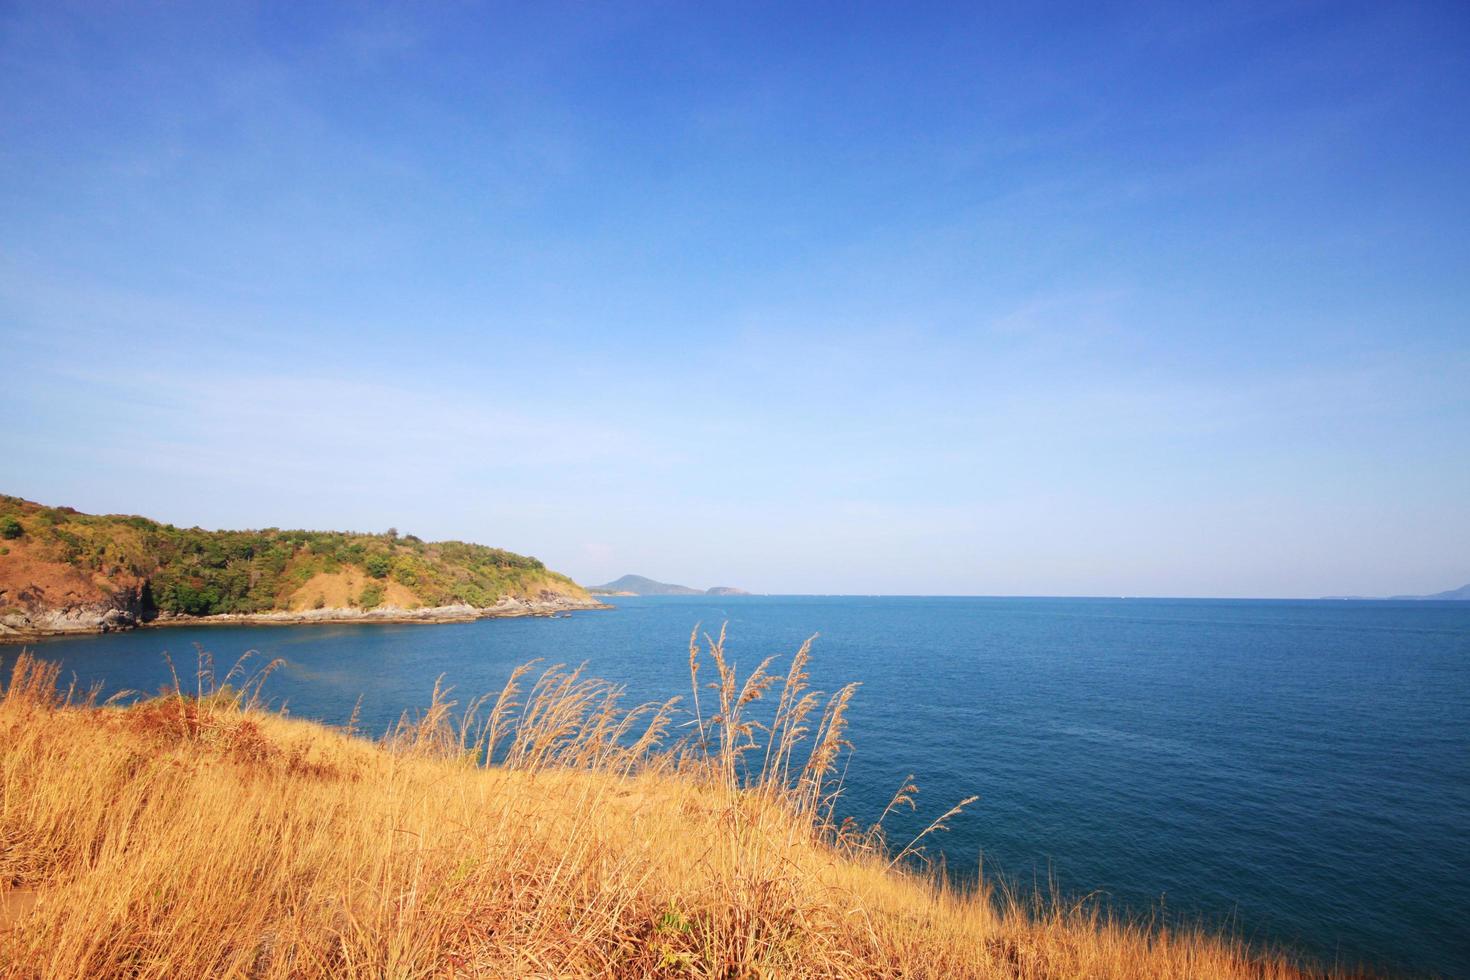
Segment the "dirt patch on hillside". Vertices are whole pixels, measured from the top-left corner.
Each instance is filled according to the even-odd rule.
[[[286,608],[292,611],[306,611],[316,608],[349,608],[357,602],[364,588],[371,582],[384,587],[384,598],[379,605],[410,609],[421,607],[423,603],[414,592],[396,581],[373,579],[357,568],[348,568],[335,573],[318,573],[290,597]]]
[[[104,576],[85,571],[65,562],[49,560],[23,539],[0,541],[0,547],[8,549],[8,553],[0,555],[0,611],[7,607],[41,608],[65,608],[108,600],[120,589],[138,585],[130,573],[111,580]]]

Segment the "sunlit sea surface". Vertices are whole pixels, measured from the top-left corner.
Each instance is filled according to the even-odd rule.
[[[155,689],[168,678],[164,650],[190,675],[198,642],[226,665],[248,649],[287,661],[265,690],[293,714],[344,724],[361,695],[364,727],[381,733],[404,709],[424,705],[440,673],[464,695],[500,688],[513,666],[533,658],[576,664],[626,684],[635,700],[688,693],[687,638],[692,626],[730,624],[730,649],[743,671],[817,633],[813,681],[828,690],[852,679],[863,683],[851,714],[854,745],[841,812],[870,821],[910,772],[921,787],[919,812],[889,827],[897,841],[968,794],[981,797],[936,843],[956,875],[1003,874],[1026,889],[1059,887],[1067,895],[1096,894],[1116,908],[1204,922],[1264,942],[1288,943],[1326,961],[1371,963],[1401,971],[1470,976],[1470,603],[865,597],[646,597],[613,599],[617,609],[558,619],[490,620],[460,625],[168,629],[42,642],[38,651],[108,689]]]

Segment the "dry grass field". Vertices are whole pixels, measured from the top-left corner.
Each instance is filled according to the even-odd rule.
[[[691,696],[681,703],[624,708],[615,686],[560,667],[523,669],[498,697],[457,706],[439,689],[427,709],[378,741],[266,710],[257,696],[267,668],[245,682],[236,669],[216,686],[205,661],[199,681],[123,708],[57,686],[57,668],[22,654],[13,667],[0,707],[0,975],[19,977],[690,977],[1283,978],[1303,976],[1282,956],[1254,951],[1227,937],[1116,921],[1091,908],[952,889],[878,829],[837,825],[833,817],[850,688],[824,698],[807,689],[805,647],[779,675],[767,665],[739,681],[717,638],[691,646]],[[758,701],[767,725],[749,720]]]

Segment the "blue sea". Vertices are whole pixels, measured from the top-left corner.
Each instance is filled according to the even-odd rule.
[[[933,843],[955,875],[1003,875],[1020,886],[1095,896],[1117,910],[1225,927],[1255,941],[1287,944],[1325,962],[1370,964],[1397,972],[1470,976],[1470,603],[1107,599],[754,597],[617,597],[615,609],[558,619],[489,620],[459,625],[168,629],[42,642],[38,652],[63,662],[84,683],[153,691],[168,678],[163,651],[190,672],[197,642],[225,666],[247,649],[288,661],[265,691],[293,714],[344,724],[361,696],[364,727],[381,732],[405,709],[424,705],[440,673],[465,696],[499,689],[513,666],[533,658],[575,664],[628,685],[632,699],[688,694],[687,638],[693,625],[730,625],[729,649],[744,672],[770,654],[788,654],[816,633],[813,681],[828,690],[848,681],[863,682],[851,714],[852,751],[841,812],[870,821],[911,772],[921,789],[919,812],[889,827],[897,842],[965,796],[981,797]]]

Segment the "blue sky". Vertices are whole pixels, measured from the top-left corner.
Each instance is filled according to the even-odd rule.
[[[1284,596],[1441,590],[1470,580],[1470,9],[1463,4],[603,4],[338,6],[5,3],[0,20],[0,490],[92,511],[142,513],[182,525],[347,527],[479,540],[531,553],[589,583],[630,571],[691,584],[796,592]]]

